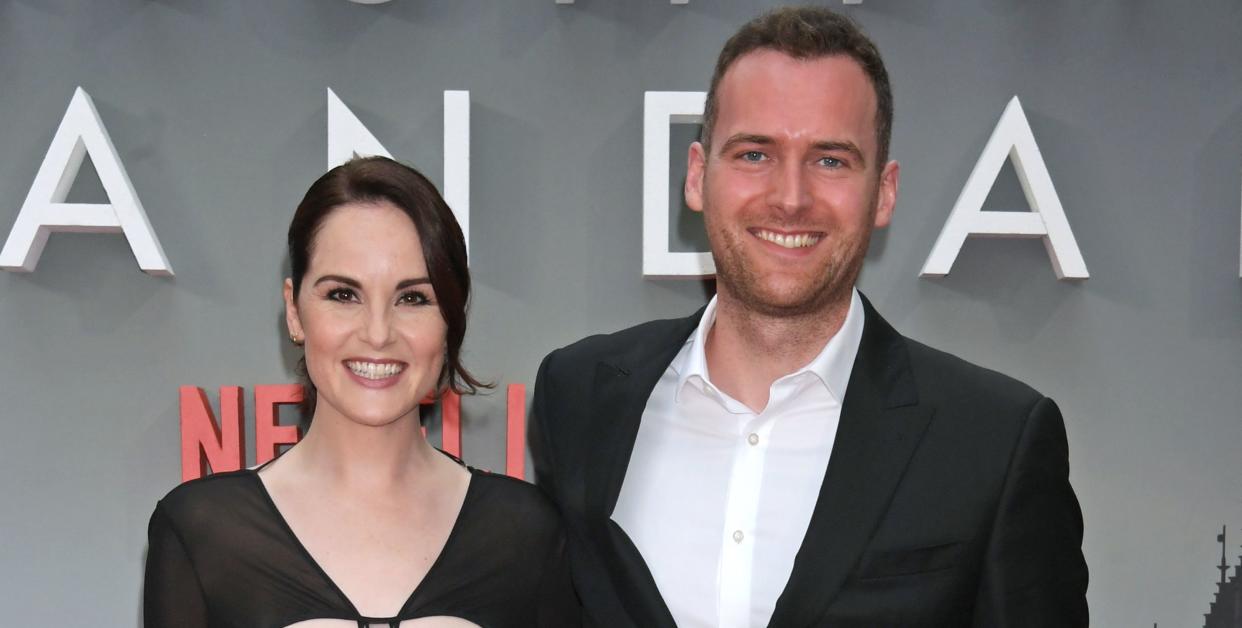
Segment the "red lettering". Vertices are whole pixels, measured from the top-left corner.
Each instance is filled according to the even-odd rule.
[[[198,478],[210,472],[241,470],[244,458],[244,436],[242,428],[244,413],[241,386],[225,386],[220,389],[220,420],[218,424],[202,388],[182,385],[179,389],[180,405],[181,453],[182,482]]]
[[[195,386],[180,386],[180,405],[182,481],[189,481],[213,473],[238,470],[245,466],[244,415],[243,390],[237,386],[222,386],[219,391],[220,415],[218,422],[204,391]],[[280,423],[280,406],[301,404],[303,392],[302,386],[295,384],[254,386],[256,464],[264,464],[279,455],[282,446],[295,444],[303,437],[300,425]],[[506,410],[506,474],[518,479],[525,479],[526,388],[524,384],[511,384],[507,387]],[[422,401],[422,405],[441,404],[441,450],[462,458],[461,396],[450,390],[438,397],[430,396]]]
[[[291,445],[297,443],[302,436],[300,425],[282,425],[279,421],[279,405],[300,405],[303,395],[302,386],[297,384],[284,384],[282,385],[259,385],[255,387],[255,400],[256,464],[263,464],[273,459],[280,453],[279,449],[281,445]]]
[[[506,474],[517,479],[524,479],[525,471],[525,453],[526,445],[525,441],[526,419],[526,393],[524,384],[511,384],[507,387],[506,456]]]
[[[441,447],[445,452],[457,457],[462,458],[461,417],[461,399],[460,395],[450,390],[446,390],[441,397],[441,426],[442,442]]]

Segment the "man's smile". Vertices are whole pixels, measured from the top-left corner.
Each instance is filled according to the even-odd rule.
[[[747,230],[756,237],[787,249],[808,248],[818,243],[823,237],[823,232],[788,232],[784,233],[760,228],[751,228]]]

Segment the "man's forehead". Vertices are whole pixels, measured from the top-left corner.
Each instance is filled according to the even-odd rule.
[[[740,95],[764,96],[755,90],[762,89],[785,96],[824,97],[836,100],[857,99],[874,108],[876,101],[875,89],[860,63],[852,57],[842,54],[802,58],[794,57],[775,49],[760,49],[741,56],[729,66],[717,87],[718,95],[736,97]]]
[[[712,142],[737,132],[760,133],[793,132],[874,135],[877,111],[875,90],[861,65],[853,58],[844,54],[805,58],[796,58],[775,49],[760,49],[743,55],[730,65],[717,87],[717,114]],[[754,128],[766,124],[781,128]],[[874,138],[865,144],[873,148]]]

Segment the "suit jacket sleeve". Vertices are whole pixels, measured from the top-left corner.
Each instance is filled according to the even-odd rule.
[[[528,431],[528,442],[534,469],[535,483],[560,507],[553,470],[557,469],[550,437],[549,415],[555,411],[549,407],[548,400],[551,396],[549,390],[552,385],[549,374],[550,364],[556,354],[555,351],[543,359],[538,371],[533,396],[531,418]]]
[[[540,580],[538,606],[538,627],[543,628],[577,628],[582,625],[582,610],[573,587],[567,552],[567,541],[564,531],[558,536],[550,554],[540,570]]]
[[[1081,510],[1069,481],[1068,448],[1063,419],[1055,403],[1047,398],[1040,398],[1031,409],[1011,459],[986,551],[973,624],[980,627],[1076,627],[1089,625],[1086,595],[1088,571],[1081,549],[1083,526]]]

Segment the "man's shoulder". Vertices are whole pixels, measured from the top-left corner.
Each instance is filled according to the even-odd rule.
[[[920,397],[940,400],[946,402],[959,402],[990,406],[1023,406],[1028,408],[1044,397],[1032,387],[1019,379],[914,340],[906,338],[912,368]]]
[[[685,339],[694,328],[702,310],[688,317],[653,320],[610,333],[592,335],[552,351],[545,360],[551,368],[577,368],[586,363],[608,358],[629,355],[637,349],[650,348],[652,343],[663,344]]]

